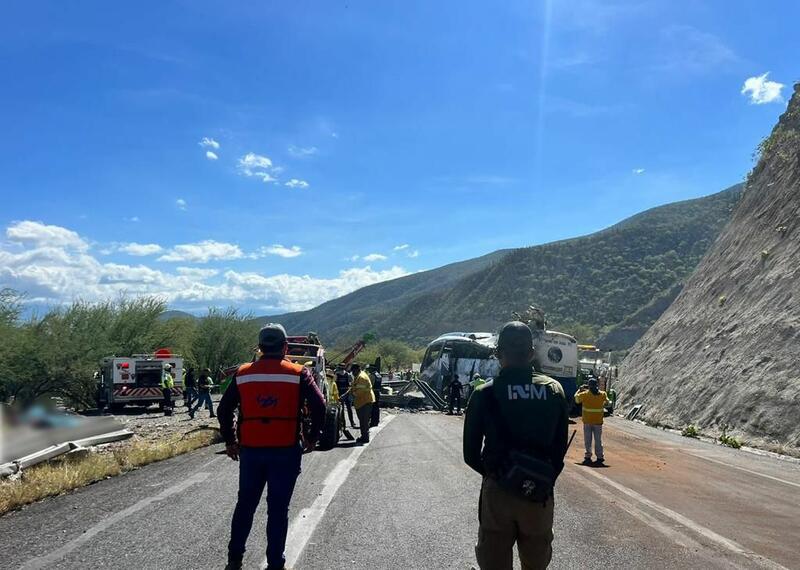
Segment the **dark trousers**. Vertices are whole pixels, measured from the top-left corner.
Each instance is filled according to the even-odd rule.
[[[238,500],[233,515],[231,527],[231,536],[228,548],[229,559],[240,560],[245,552],[246,542],[250,533],[255,513],[266,485],[268,510],[266,530],[267,536],[267,547],[266,551],[268,568],[283,569],[285,560],[284,553],[288,529],[288,511],[290,502],[301,465],[302,449],[299,445],[291,448],[241,448],[240,453]]]
[[[353,398],[352,394],[347,394],[342,400],[342,401],[346,408],[351,427],[354,427],[355,425],[353,413]]]
[[[162,388],[163,405],[164,409],[172,407],[172,396],[170,388]]]
[[[453,414],[454,405],[457,408],[457,413],[460,414],[461,412],[461,394],[451,394],[449,404],[449,414]]]
[[[369,432],[370,428],[373,403],[365,404],[356,410],[358,415],[361,434],[361,440],[365,442],[369,442]]]

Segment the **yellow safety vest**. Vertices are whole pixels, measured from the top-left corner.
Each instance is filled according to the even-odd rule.
[[[575,402],[582,405],[582,419],[584,424],[593,425],[602,425],[604,417],[604,406],[607,401],[606,393],[602,391],[595,395],[588,391],[579,391],[575,396]]]
[[[174,380],[171,375],[171,374],[165,372],[162,375],[161,387],[164,388],[172,389],[174,386]]]

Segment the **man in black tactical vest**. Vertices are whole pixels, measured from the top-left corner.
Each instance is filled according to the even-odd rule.
[[[465,462],[483,476],[479,507],[479,534],[476,550],[478,564],[482,570],[511,570],[513,566],[513,545],[517,544],[523,570],[547,568],[552,556],[553,488],[556,478],[563,468],[567,448],[568,408],[563,389],[557,381],[536,372],[533,367],[533,336],[528,325],[518,321],[505,324],[499,334],[497,349],[501,370],[496,378],[476,388],[467,407],[464,429],[463,450]]]

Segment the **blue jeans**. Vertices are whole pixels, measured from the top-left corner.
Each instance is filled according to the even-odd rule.
[[[194,387],[185,387],[185,398],[187,407],[190,408],[198,395],[197,389]]]
[[[205,392],[201,391],[198,396],[196,405],[192,410],[193,414],[205,404],[206,407],[213,416],[214,414],[213,405],[210,392]]]
[[[267,535],[267,547],[266,551],[268,568],[283,569],[285,561],[284,553],[288,529],[288,511],[290,502],[301,466],[302,448],[298,445],[290,448],[253,448],[241,447],[240,452],[239,481],[238,499],[233,515],[228,553],[230,559],[240,559],[244,555],[247,539],[250,533],[255,512],[260,501],[265,485],[267,486],[267,504],[268,510],[266,531]]]

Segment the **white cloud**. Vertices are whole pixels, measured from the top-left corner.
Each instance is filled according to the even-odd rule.
[[[259,248],[258,252],[258,256],[269,255],[276,255],[285,258],[292,258],[297,257],[303,254],[303,251],[301,247],[297,246],[286,247],[280,244],[273,244],[275,245]]]
[[[396,246],[392,249],[395,251],[401,251],[409,248],[410,247],[409,244],[403,244]]]
[[[220,144],[212,138],[207,137],[203,137],[203,139],[198,143],[201,147],[206,148],[212,148],[216,150],[220,149]]]
[[[134,256],[147,256],[160,253],[164,250],[159,244],[141,244],[134,242],[125,244],[119,247],[119,251]]]
[[[293,178],[286,182],[285,186],[292,188],[302,188],[304,189],[309,187],[308,182],[294,178]]]
[[[360,255],[354,255],[349,258],[349,261],[354,262],[358,261],[360,259]]]
[[[0,287],[10,287],[27,293],[29,302],[43,304],[62,304],[77,298],[93,301],[116,297],[122,293],[129,296],[152,295],[163,298],[173,307],[200,311],[211,305],[235,305],[265,312],[280,312],[307,309],[365,286],[407,275],[407,270],[397,266],[378,272],[368,266],[343,270],[333,277],[322,278],[305,275],[270,275],[229,270],[220,277],[216,269],[180,267],[162,270],[142,265],[103,263],[85,251],[88,241],[72,231],[62,227],[41,225],[46,231],[17,223],[7,227],[6,235],[15,235],[14,240],[0,243]],[[214,242],[203,242],[174,248],[187,257],[206,259],[219,258],[220,246],[236,256],[236,246]],[[187,251],[190,246],[201,246],[202,254],[197,248]],[[51,235],[59,236],[59,240],[49,239]]]
[[[140,220],[141,219],[137,216],[134,216],[130,218],[123,218],[123,221],[128,222],[134,223],[138,223]]]
[[[303,158],[307,157],[312,156],[318,153],[318,148],[313,146],[309,147],[299,147],[294,145],[290,145],[287,149],[290,155],[296,158]]]
[[[272,168],[273,164],[271,159],[265,156],[256,154],[251,152],[245,155],[239,159],[239,165],[245,174],[250,175],[252,170],[257,169],[268,169]]]
[[[181,275],[194,278],[201,279],[206,279],[217,275],[219,272],[218,270],[214,269],[191,267],[181,267],[176,267],[176,272]]]
[[[184,212],[187,208],[187,201],[181,198],[178,198],[175,203],[178,208]]]
[[[386,260],[387,256],[380,254],[376,253],[372,253],[367,255],[363,257],[363,260],[367,262],[382,261]]]
[[[415,250],[413,251],[412,251],[407,254],[409,258],[417,258],[420,254],[419,250]]]
[[[218,159],[218,155],[215,153],[211,151],[207,151],[205,154],[207,159],[211,160],[213,161]]]
[[[256,154],[251,152],[238,159],[238,166],[241,173],[246,176],[259,178],[266,183],[278,181],[273,175],[279,173],[283,169],[273,166],[272,160],[265,156]]]
[[[158,258],[158,261],[171,262],[181,262],[204,263],[214,260],[230,260],[243,258],[244,254],[238,245],[210,240],[206,240],[196,243],[176,245],[166,254]]]
[[[85,251],[89,249],[89,244],[74,231],[58,226],[45,224],[41,222],[27,220],[13,223],[6,229],[6,236],[11,241],[27,245],[33,245],[39,247],[55,247]]]
[[[750,104],[765,104],[774,102],[779,103],[783,101],[781,91],[785,85],[777,82],[768,80],[769,71],[760,76],[756,76],[746,79],[741,90],[741,94],[749,96]]]
[[[645,169],[643,168],[637,168],[632,170],[632,173],[638,175],[645,173]]]
[[[265,172],[254,172],[251,176],[257,177],[261,179],[265,183],[271,183],[269,182],[277,183],[277,179],[270,174]]]
[[[266,276],[255,273],[240,273],[232,271],[225,272],[225,279],[233,294],[242,296],[237,302],[245,302],[250,296],[256,296],[264,303],[264,307],[291,311],[306,310],[328,300],[339,297],[360,288],[380,282],[408,275],[407,270],[396,266],[384,271],[375,271],[367,266],[362,268],[354,268],[340,271],[337,277],[327,279],[313,278],[307,275],[300,276],[283,274],[272,276]]]

